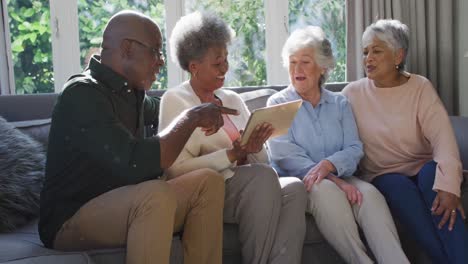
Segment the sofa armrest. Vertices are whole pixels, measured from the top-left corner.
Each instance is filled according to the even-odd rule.
[[[467,134],[468,128],[468,117],[454,116],[450,116],[450,119],[452,124],[460,154],[460,158],[462,163],[462,166],[464,170],[468,170],[468,132]],[[468,178],[465,173],[464,175],[465,180],[468,180]]]

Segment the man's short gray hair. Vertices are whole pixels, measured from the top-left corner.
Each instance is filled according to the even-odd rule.
[[[335,67],[335,60],[330,41],[326,38],[322,28],[315,26],[309,26],[295,30],[291,35],[290,35],[283,47],[282,52],[282,58],[284,67],[289,68],[289,57],[298,51],[307,48],[311,48],[314,52],[315,61],[320,67],[325,68],[325,72],[319,83],[320,87],[326,82],[329,76],[329,72]]]
[[[169,41],[172,60],[180,65],[182,69],[189,71],[189,62],[195,60],[200,60],[206,53],[208,49],[214,46],[225,45],[229,44],[234,35],[233,31],[223,20],[213,13],[196,11],[181,18],[176,24],[173,30]]]
[[[402,62],[398,65],[398,69],[403,72],[405,65],[409,47],[409,30],[408,26],[400,22],[399,20],[381,19],[367,27],[363,34],[362,39],[362,43],[363,47],[367,46],[371,43],[374,38],[378,38],[380,40],[385,42],[394,52],[400,49],[404,50],[403,58]]]

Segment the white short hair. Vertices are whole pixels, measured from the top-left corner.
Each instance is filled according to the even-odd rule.
[[[325,69],[325,73],[321,81],[320,86],[328,80],[329,73],[335,66],[335,60],[332,49],[330,41],[326,38],[324,32],[320,27],[316,26],[308,26],[296,30],[291,34],[285,43],[282,50],[282,56],[283,64],[287,69],[289,66],[289,57],[299,50],[306,48],[310,48],[314,51],[314,55],[315,61],[319,66]]]

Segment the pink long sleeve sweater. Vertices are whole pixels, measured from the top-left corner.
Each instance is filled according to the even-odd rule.
[[[380,175],[392,172],[415,176],[425,163],[432,160],[438,163],[436,171],[435,181],[433,189],[447,191],[460,197],[460,187],[462,179],[462,168],[458,149],[451,124],[445,109],[430,81],[419,75],[411,74],[408,82],[400,86],[389,88],[377,88],[371,79],[365,78],[351,83],[344,88],[343,93],[351,103],[358,127],[360,137],[364,145],[365,156],[360,163],[360,168],[363,178],[368,181]]]

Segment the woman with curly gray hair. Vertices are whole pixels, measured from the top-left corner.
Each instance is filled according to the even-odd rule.
[[[364,157],[360,162],[361,177],[375,185],[385,197],[394,216],[398,219],[406,233],[411,233],[413,238],[430,257],[434,263],[468,263],[468,236],[464,222],[465,215],[460,198],[462,175],[462,168],[458,148],[449,117],[431,82],[422,76],[405,72],[404,67],[409,45],[409,28],[398,20],[379,20],[366,28],[362,38],[363,64],[367,77],[348,84],[343,92],[351,103],[364,147]]]
[[[292,175],[302,180],[309,194],[308,212],[312,214],[319,229],[325,238],[345,260],[351,263],[372,263],[360,238],[357,223],[362,229],[378,263],[409,263],[401,248],[395,226],[384,198],[375,187],[353,175],[363,154],[362,147],[351,108],[347,100],[343,95],[331,92],[323,88],[329,73],[334,67],[335,61],[330,43],[320,27],[309,26],[293,32],[284,45],[282,54],[284,65],[289,71],[291,85],[269,98],[268,105],[273,105],[295,100],[302,99],[303,103],[286,135],[271,139],[268,141],[273,165],[281,175]]]
[[[218,171],[224,176],[226,193],[225,198],[224,219],[225,223],[237,223],[239,227],[239,235],[243,263],[255,264],[266,263],[300,263],[305,231],[305,220],[306,194],[303,184],[296,178],[291,177],[278,180],[278,175],[268,164],[268,157],[264,144],[273,131],[271,125],[266,123],[258,126],[245,145],[241,146],[240,137],[250,115],[248,108],[237,93],[222,89],[225,77],[229,67],[227,46],[232,38],[232,29],[215,14],[196,12],[183,17],[177,22],[170,39],[172,59],[191,75],[189,80],[169,90],[162,96],[159,129],[165,129],[176,116],[187,109],[199,104],[208,103],[224,106],[238,110],[239,116],[224,116],[222,129],[208,137],[202,129],[196,129],[172,167],[167,170],[166,175],[171,179],[187,172],[202,168],[208,168]]]

